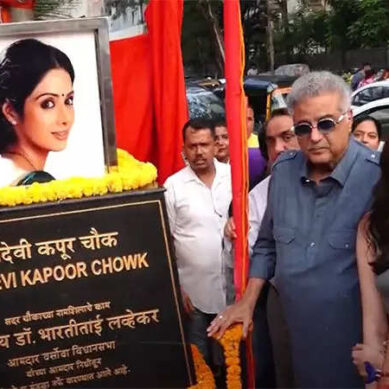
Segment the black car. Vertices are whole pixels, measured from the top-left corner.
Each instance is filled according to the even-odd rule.
[[[216,96],[213,92],[206,88],[196,85],[186,85],[186,94],[188,105],[190,119],[199,118],[217,120],[225,120],[225,111],[224,104],[223,100]]]

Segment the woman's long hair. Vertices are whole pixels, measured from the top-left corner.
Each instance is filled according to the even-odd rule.
[[[369,240],[374,250],[376,257],[376,259],[373,265],[375,271],[378,275],[388,269],[389,269],[389,145],[386,143],[382,152],[380,163],[381,169],[381,177],[374,191],[375,197],[373,204],[372,211],[370,215],[368,228]]]
[[[0,63],[0,153],[4,152],[9,145],[13,144],[16,140],[16,135],[12,126],[5,117],[1,108],[5,102],[9,102],[21,118],[23,118],[25,100],[33,91],[49,70],[55,69],[64,69],[69,75],[73,83],[74,80],[74,70],[70,60],[66,54],[54,47],[43,43],[35,39],[23,39],[13,43],[1,54]]]

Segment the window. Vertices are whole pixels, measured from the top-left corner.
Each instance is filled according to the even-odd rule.
[[[383,91],[382,99],[383,98],[388,98],[389,96],[389,87],[382,87]]]
[[[375,87],[367,88],[356,94],[353,99],[352,104],[353,105],[357,106],[361,106],[370,102],[376,100],[383,98],[384,90],[385,89],[381,86],[377,86],[379,87]],[[388,91],[389,93],[389,88]]]

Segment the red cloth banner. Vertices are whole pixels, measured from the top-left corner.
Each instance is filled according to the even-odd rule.
[[[235,258],[234,265],[234,281],[237,301],[241,298],[247,285],[249,266],[248,243],[248,191],[249,185],[247,131],[246,126],[247,104],[243,88],[243,79],[245,63],[245,55],[243,33],[241,23],[239,0],[224,0],[224,31],[225,55],[226,101],[225,99],[227,126],[230,142],[230,159],[232,176],[233,212],[237,237],[234,243]],[[249,388],[255,388],[254,360],[252,350],[252,340],[250,334],[246,341],[247,375]]]
[[[117,146],[129,152],[136,158],[142,161],[149,161],[152,159],[154,135],[153,118],[152,81],[150,51],[149,36],[145,34],[133,38],[114,41],[110,43],[113,88],[116,135]]]
[[[166,178],[182,168],[184,164],[181,154],[182,148],[182,128],[188,117],[181,49],[181,30],[183,11],[183,0],[150,0],[146,10],[146,18],[148,33],[138,37],[110,42],[116,131],[118,146],[128,151],[140,160],[153,162],[158,168],[158,184],[163,184]]]
[[[13,7],[23,9],[33,9],[35,4],[35,0],[1,0],[0,2],[0,6],[11,7]]]
[[[172,174],[184,167],[184,162],[181,155],[183,142],[182,135],[182,127],[188,119],[188,112],[185,89],[183,64],[181,50],[181,31],[183,12],[183,0],[151,0],[147,7],[145,14],[150,38],[153,81],[153,98],[155,137],[154,161],[158,169],[158,180],[161,184]]]
[[[233,206],[233,212],[237,236],[235,243],[235,256],[234,277],[237,300],[241,298],[247,284],[249,259],[248,254],[248,188],[249,184],[248,173],[248,153],[246,119],[247,106],[243,88],[244,56],[244,47],[242,29],[240,19],[240,9],[239,0],[224,0],[224,28],[225,50],[226,106],[227,125],[230,142],[230,155],[232,178]]]

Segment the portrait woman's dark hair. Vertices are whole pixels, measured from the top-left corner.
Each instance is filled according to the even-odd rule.
[[[367,115],[363,115],[353,120],[352,129],[352,131],[353,133],[358,126],[358,125],[366,121],[370,121],[374,123],[377,131],[378,139],[381,140],[382,138],[382,128],[381,124],[378,120],[371,116]]]
[[[2,53],[0,60],[0,108],[8,101],[21,118],[23,118],[24,104],[26,99],[49,71],[53,69],[64,69],[69,75],[73,83],[75,75],[73,67],[70,60],[66,54],[54,47],[43,43],[35,39],[25,39],[14,42]],[[8,146],[16,141],[16,135],[12,126],[5,117],[1,109],[0,110],[0,153],[2,153]]]
[[[382,152],[380,163],[381,169],[381,177],[375,189],[375,197],[369,220],[369,240],[373,248],[376,255],[376,260],[373,265],[376,273],[379,274],[389,268],[389,144],[386,143]]]

